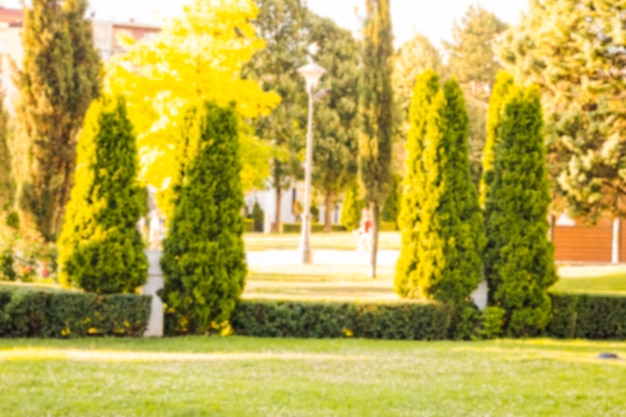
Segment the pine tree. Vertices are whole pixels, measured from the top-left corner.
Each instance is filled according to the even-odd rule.
[[[25,10],[23,41],[24,56],[21,70],[17,70],[17,85],[19,92],[17,122],[20,132],[28,141],[31,160],[29,178],[23,186],[21,198],[22,205],[31,215],[35,226],[47,241],[54,241],[61,229],[66,204],[70,193],[75,162],[76,139],[90,102],[99,92],[99,56],[95,50],[90,22],[84,16],[87,6],[86,0],[67,0],[62,7],[59,0],[33,0],[30,7]]]
[[[349,186],[345,192],[342,207],[340,219],[341,224],[348,230],[350,231],[358,229],[361,221],[362,211],[365,206],[365,202],[359,198],[359,189],[358,184],[355,182]]]
[[[86,291],[104,294],[117,293],[131,293],[146,282],[148,267],[141,236],[136,226],[143,212],[141,200],[143,194],[137,182],[138,164],[137,147],[132,125],[127,116],[125,102],[121,99],[105,99],[94,101],[88,112],[78,145],[78,155],[75,176],[76,180],[67,209],[67,217],[59,241],[59,262],[61,266],[60,280],[66,285],[73,285]]]
[[[366,202],[369,204],[373,221],[371,253],[371,270],[370,275],[373,279],[376,275],[380,208],[390,191],[392,176],[391,166],[392,152],[392,139],[394,128],[392,74],[393,39],[389,0],[366,0],[367,15],[364,28],[361,77],[359,84],[359,178]]]
[[[12,157],[9,144],[8,114],[4,106],[4,92],[0,90],[0,215],[6,210],[10,209],[13,203],[15,187],[13,174],[12,171]]]
[[[357,88],[359,79],[357,42],[351,32],[340,28],[330,19],[313,16],[310,37],[312,42],[319,46],[319,51],[313,59],[328,71],[322,86],[330,89],[329,95],[315,105],[313,165],[313,184],[316,190],[323,195],[325,208],[325,231],[329,233],[332,229],[332,214],[337,196],[346,189],[348,184],[355,181],[357,168],[356,156],[357,152],[357,107],[358,95]]]
[[[543,124],[539,90],[533,87],[523,90],[517,87],[509,87],[510,91],[503,104],[498,131],[499,140],[495,148],[494,173],[485,207],[488,244],[486,260],[490,265],[488,278],[491,303],[506,310],[505,327],[508,336],[534,336],[540,334],[550,320],[551,302],[546,290],[558,280],[554,262],[554,248],[548,237],[548,209],[551,201],[550,188],[545,161],[546,153],[542,132]]]
[[[411,296],[431,298],[454,305],[463,305],[482,279],[482,268],[481,255],[485,240],[477,192],[472,183],[469,166],[469,148],[468,141],[469,121],[461,89],[456,80],[448,81],[433,98],[428,115],[423,155],[423,165],[424,179],[421,190],[424,194],[420,203],[417,249],[418,258],[415,276],[418,285],[408,288]]]
[[[393,222],[397,229],[398,224],[398,220],[400,208],[401,194],[402,194],[401,185],[402,180],[400,176],[395,173],[392,178],[392,184],[391,191],[388,197],[385,202],[381,215],[383,221],[388,222]]]
[[[196,111],[183,141],[187,150],[187,158],[182,170],[182,177],[178,182],[174,213],[164,245],[162,265],[166,280],[163,292],[163,298],[168,307],[173,328],[180,333],[207,333],[213,328],[223,326],[228,320],[243,290],[247,270],[242,235],[245,228],[240,214],[244,203],[240,174],[241,166],[238,135],[237,117],[233,108],[222,108],[208,101]]]
[[[425,188],[426,173],[424,169],[422,157],[429,113],[433,100],[440,90],[439,77],[434,71],[428,70],[418,76],[415,84],[410,112],[410,126],[406,143],[406,152],[407,156],[399,220],[399,225],[402,235],[402,250],[396,267],[395,290],[399,295],[406,297],[414,297],[419,296],[419,278],[417,274],[418,260],[420,213],[423,201],[427,194]]]
[[[541,88],[546,124],[546,142],[548,146],[548,168],[556,193],[563,197],[571,214],[593,220],[606,216],[616,218],[626,216],[626,207],[623,203],[626,193],[626,177],[622,174],[626,149],[623,145],[626,131],[626,114],[624,110],[624,80],[623,71],[626,64],[624,49],[624,2],[593,0],[582,2],[571,0],[530,1],[528,12],[517,26],[511,28],[497,47],[498,54],[506,69],[525,85],[533,83]]]

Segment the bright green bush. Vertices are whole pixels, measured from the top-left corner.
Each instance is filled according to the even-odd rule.
[[[511,86],[500,116],[499,141],[496,145],[493,176],[485,204],[485,216],[488,244],[485,253],[485,262],[489,265],[487,278],[489,283],[491,305],[502,308],[506,311],[505,322],[505,335],[510,336],[534,336],[542,333],[549,321],[551,308],[547,289],[555,283],[557,279],[554,257],[554,248],[548,237],[549,226],[548,211],[551,202],[550,187],[546,166],[546,153],[543,137],[543,120],[539,91],[535,88],[523,89]]]
[[[198,108],[186,129],[183,141],[186,147],[187,158],[181,168],[181,178],[177,179],[177,194],[167,236],[163,244],[164,249],[162,263],[165,281],[162,297],[167,306],[168,319],[177,334],[194,333],[206,333],[213,329],[225,326],[243,290],[247,270],[245,262],[244,244],[242,236],[244,228],[241,210],[244,205],[243,191],[240,176],[241,167],[237,116],[233,108],[224,108],[212,103],[205,103]]]
[[[402,192],[401,188],[402,178],[398,175],[393,175],[391,191],[384,204],[383,209],[381,215],[381,220],[387,222],[393,223],[397,225],[400,209],[400,204]]]
[[[395,304],[368,304],[346,303],[259,301],[244,301],[236,309],[232,318],[232,326],[236,334],[249,336],[264,337],[333,338],[341,338],[352,337],[378,339],[429,340],[442,340],[447,338],[450,318],[448,309],[434,304],[409,303]]]
[[[74,338],[92,336],[128,336],[135,337],[142,336],[146,329],[150,314],[151,296],[125,295],[102,295],[66,292],[39,291],[19,288],[13,289],[0,288],[0,337]]]
[[[90,292],[105,294],[132,292],[146,282],[148,265],[141,235],[136,226],[144,210],[141,201],[142,192],[137,182],[138,164],[137,147],[132,125],[127,115],[125,102],[120,98],[114,99],[103,98],[94,102],[88,112],[82,133],[79,139],[75,183],[67,209],[65,222],[59,242],[59,260],[61,267],[60,281],[67,285],[72,285]]]
[[[345,191],[342,208],[340,219],[340,223],[349,231],[357,230],[360,226],[361,217],[363,208],[366,206],[365,202],[360,198],[358,184],[355,182]]]
[[[479,332],[480,339],[494,339],[500,337],[502,334],[504,319],[506,311],[498,307],[488,307],[482,312],[481,319],[481,328]]]
[[[421,296],[417,269],[419,261],[418,252],[420,213],[422,201],[425,197],[424,188],[425,174],[422,157],[424,152],[424,142],[428,117],[428,113],[434,98],[440,90],[439,77],[434,71],[428,70],[421,74],[416,80],[410,112],[410,125],[406,148],[407,159],[405,176],[403,181],[402,192],[398,222],[402,235],[402,244],[401,253],[396,267],[395,290],[398,294],[404,297],[416,297]]]
[[[407,196],[404,205],[407,211],[402,218],[404,250],[398,263],[396,279],[396,289],[399,294],[411,297],[424,297],[434,299],[460,307],[465,304],[482,279],[482,252],[485,242],[484,232],[477,192],[471,180],[468,142],[469,122],[461,89],[456,80],[448,81],[432,98],[425,125],[425,132],[422,140],[412,137],[417,144],[411,147],[408,160],[416,165],[407,183],[412,197]],[[427,97],[435,92],[437,77],[431,74],[422,90],[430,93],[421,93]],[[420,120],[415,120],[412,130],[418,133],[424,129]],[[409,198],[413,198],[418,203],[411,206]],[[417,103],[430,100],[418,98]]]

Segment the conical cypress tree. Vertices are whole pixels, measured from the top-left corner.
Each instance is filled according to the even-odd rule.
[[[58,0],[33,0],[25,10],[22,40],[24,52],[21,68],[17,70],[16,85],[19,92],[16,119],[19,132],[29,144],[29,176],[21,186],[20,201],[27,214],[26,218],[33,222],[37,229],[47,241],[54,241],[59,235],[72,185],[76,154],[76,141],[87,109],[92,99],[98,95],[100,60],[93,41],[91,21],[86,20],[87,0],[66,0],[63,4]]]
[[[480,205],[484,208],[488,197],[489,191],[494,175],[494,169],[495,149],[499,141],[498,132],[502,112],[505,102],[507,96],[514,83],[513,78],[510,74],[504,71],[500,71],[497,75],[496,82],[490,99],[487,124],[487,135],[484,148],[482,165],[483,169],[480,185]]]
[[[546,152],[542,133],[543,123],[539,90],[533,87],[525,90],[512,86],[502,109],[498,133],[501,142],[496,144],[493,179],[486,204],[486,226],[490,267],[489,283],[492,303],[506,310],[505,329],[509,336],[533,336],[539,334],[546,326],[550,316],[551,302],[546,290],[558,280],[554,262],[554,248],[548,237],[549,224],[548,213],[551,197],[546,165]]]
[[[424,145],[423,164],[425,175],[424,188],[425,196],[421,203],[418,243],[417,287],[416,294],[458,305],[465,303],[482,278],[481,254],[484,244],[481,214],[478,203],[478,196],[472,183],[469,165],[469,147],[468,143],[469,121],[461,90],[457,82],[452,80],[434,98],[429,114]]]
[[[164,242],[162,266],[166,278],[163,298],[168,307],[170,326],[179,333],[205,333],[227,322],[243,290],[247,270],[245,262],[243,238],[244,225],[241,213],[244,202],[240,175],[241,167],[237,118],[232,108],[223,108],[211,103],[205,103],[196,112],[185,138],[187,158],[183,170],[167,237]]]
[[[396,267],[395,290],[399,295],[406,297],[419,297],[419,278],[417,274],[417,266],[419,261],[418,252],[420,213],[422,200],[427,194],[424,183],[426,173],[424,169],[422,158],[429,112],[433,99],[440,90],[439,77],[434,71],[428,70],[421,74],[417,79],[414,89],[412,102],[410,110],[410,125],[408,137],[406,144],[406,171],[403,183],[399,221],[399,226],[402,233],[402,250]]]
[[[362,211],[365,206],[365,202],[359,198],[359,191],[358,184],[355,182],[348,187],[348,188],[345,192],[342,207],[340,222],[346,229],[350,231],[358,229],[360,224]]]
[[[127,116],[125,102],[121,99],[100,99],[92,104],[85,120],[85,124],[79,140],[75,183],[67,209],[67,218],[59,242],[59,259],[61,267],[61,281],[67,285],[72,285],[90,292],[101,293],[129,293],[145,283],[147,275],[147,261],[141,236],[136,226],[142,214],[143,208],[141,201],[142,192],[137,182],[138,162],[136,141],[132,125]]]
[[[8,118],[8,114],[3,104],[4,100],[4,92],[0,91],[0,213],[10,208],[13,203],[14,193],[14,178],[12,174],[12,158],[9,146]]]

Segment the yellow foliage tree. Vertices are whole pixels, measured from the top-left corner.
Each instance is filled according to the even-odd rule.
[[[278,95],[264,91],[256,81],[243,79],[241,75],[241,67],[249,61],[254,53],[264,47],[264,42],[258,38],[252,22],[258,13],[253,0],[192,0],[184,9],[183,14],[168,21],[158,35],[149,40],[136,42],[124,38],[128,52],[113,59],[107,69],[105,86],[110,93],[123,95],[127,99],[129,116],[136,130],[141,163],[140,180],[163,190],[167,189],[171,179],[175,177],[177,168],[176,154],[186,109],[208,99],[222,106],[235,101],[237,113],[244,121],[268,114],[280,100]],[[244,129],[241,140],[243,166],[242,177],[244,188],[249,189],[262,184],[269,174],[270,151],[263,143]]]

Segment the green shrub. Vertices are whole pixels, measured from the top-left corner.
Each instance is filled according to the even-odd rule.
[[[611,339],[622,340],[626,339],[626,297],[621,296],[572,294],[552,294],[552,313],[550,321],[547,327],[547,335],[551,337],[572,339],[570,338],[609,340]]]
[[[548,213],[552,199],[546,165],[546,152],[543,133],[543,120],[539,90],[533,87],[526,89],[513,86],[504,100],[498,128],[499,139],[496,145],[492,180],[488,184],[485,206],[485,220],[488,242],[484,255],[490,292],[490,304],[506,310],[505,325],[505,335],[515,337],[540,335],[549,323],[551,307],[547,289],[555,283],[557,279],[554,257],[554,247],[548,237],[549,226]]]
[[[480,338],[489,340],[490,339],[494,339],[500,337],[502,334],[505,314],[505,310],[498,307],[488,307],[482,312],[481,319],[481,327],[479,333]]]
[[[358,184],[355,182],[349,186],[344,195],[340,219],[340,223],[349,231],[357,230],[360,226],[362,211],[366,204],[359,196],[359,191]]]
[[[385,201],[381,215],[381,220],[385,222],[389,222],[394,224],[397,231],[398,220],[400,209],[400,204],[402,192],[401,187],[402,183],[402,179],[398,174],[394,174],[392,178],[392,184],[391,191],[389,195]]]
[[[448,308],[432,304],[411,303],[393,304],[368,304],[346,303],[259,301],[243,301],[232,315],[232,326],[235,333],[241,335],[261,337],[333,338],[351,337],[377,339],[428,340],[442,340],[447,338],[450,320]]]
[[[474,304],[466,302],[459,305],[453,306],[449,306],[451,313],[451,319],[449,337],[454,340],[475,340],[480,330],[480,324],[481,314]]]
[[[245,220],[244,218],[245,232],[250,233],[255,232],[254,220],[246,218]]]
[[[177,192],[167,237],[163,243],[164,250],[161,263],[165,278],[165,285],[161,296],[167,306],[168,322],[174,321],[177,333],[207,333],[214,329],[226,326],[232,312],[243,290],[247,270],[245,262],[243,235],[244,224],[241,212],[244,202],[241,180],[241,165],[239,143],[238,119],[234,109],[220,107],[208,101],[198,108],[190,119],[182,140],[187,156],[180,169],[181,177],[176,179]]]
[[[265,215],[263,210],[258,202],[255,202],[252,213],[253,224],[254,226],[253,227],[255,232],[263,232],[264,230],[264,219]]]
[[[146,282],[148,265],[141,235],[136,226],[145,209],[142,201],[144,194],[136,181],[139,165],[136,142],[132,125],[127,115],[125,102],[121,99],[105,99],[94,102],[88,112],[79,141],[75,176],[76,180],[67,208],[66,219],[59,242],[59,261],[61,268],[60,281],[66,285],[72,285],[90,292],[105,294],[132,292]]]
[[[10,247],[4,249],[0,254],[0,280],[13,281],[17,280],[17,273],[15,269],[14,256],[12,249]]]
[[[280,228],[281,233],[290,234],[301,233],[301,229],[302,227],[301,223],[281,223],[281,230]],[[311,225],[311,233],[323,233],[325,227],[323,224],[315,223]],[[345,232],[346,230],[344,226],[340,225],[332,225],[332,232]]]
[[[38,291],[19,288],[13,289],[0,289],[0,337],[74,338],[92,336],[142,336],[147,327],[150,313],[151,297],[134,295],[100,295],[83,293]]]

